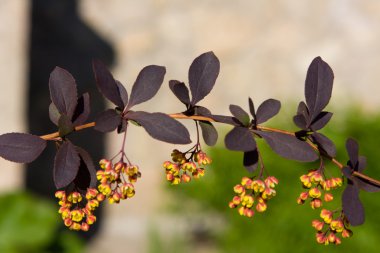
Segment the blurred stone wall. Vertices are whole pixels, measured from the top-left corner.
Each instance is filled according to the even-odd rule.
[[[204,0],[200,1],[176,0],[143,0],[139,1],[109,0],[81,0],[81,12],[84,19],[100,33],[114,43],[117,52],[117,65],[113,70],[114,76],[130,89],[140,69],[149,64],[165,65],[168,69],[163,87],[155,98],[135,109],[152,111],[175,112],[183,110],[182,106],[169,91],[167,84],[171,78],[187,82],[188,67],[194,58],[204,52],[213,50],[221,62],[221,72],[214,90],[201,104],[209,108],[216,113],[228,113],[228,105],[232,103],[247,107],[247,97],[251,96],[257,104],[267,98],[281,99],[285,113],[295,112],[295,103],[303,99],[303,85],[307,68],[312,59],[319,55],[331,65],[336,75],[331,107],[342,108],[357,104],[370,111],[378,110],[380,103],[378,98],[380,75],[378,69],[380,65],[380,2],[375,0],[298,1],[294,0]],[[164,233],[182,231],[183,227],[164,212],[165,203],[176,200],[168,199],[163,193],[164,176],[161,162],[169,158],[174,145],[164,145],[150,138],[143,130],[132,126],[128,133],[126,150],[130,159],[141,167],[143,178],[137,184],[137,193],[135,197],[117,206],[107,207],[107,216],[104,220],[104,230],[98,239],[89,247],[88,252],[119,252],[124,249],[128,252],[146,252],[149,229],[156,223],[158,231]],[[0,89],[1,117],[8,119],[0,124],[1,132],[24,130],[22,101],[25,72],[25,42],[27,35],[27,1],[17,0],[0,0],[0,71],[2,79]],[[1,160],[0,177],[12,185],[19,180],[12,164]],[[121,140],[111,133],[108,144],[110,158],[121,145]],[[7,183],[1,182],[0,187]]]

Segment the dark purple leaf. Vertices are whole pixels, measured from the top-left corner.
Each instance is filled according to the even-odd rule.
[[[295,115],[293,118],[293,122],[300,128],[303,129],[307,129],[307,125],[306,120],[303,115],[297,114],[299,115]]]
[[[188,89],[184,83],[176,80],[170,80],[169,82],[169,86],[171,90],[174,94],[180,101],[186,105],[190,104],[189,90]]]
[[[63,114],[62,114],[58,122],[59,134],[60,137],[63,137],[73,132],[74,131],[74,127],[73,124],[67,115]]]
[[[61,114],[65,113],[67,115],[71,118],[73,114],[77,104],[77,88],[75,80],[71,74],[67,71],[59,67],[55,67],[55,68],[50,75],[49,83],[50,95],[52,101],[55,105],[58,110]]]
[[[55,157],[54,164],[54,182],[57,189],[63,188],[70,184],[75,178],[78,173],[79,168],[80,164],[80,158],[78,153],[74,145],[69,141],[65,141],[59,148]]]
[[[116,81],[113,77],[111,73],[105,65],[99,60],[93,60],[93,69],[95,76],[96,84],[101,94],[110,101],[117,106],[121,108],[124,108],[124,104]]]
[[[209,94],[215,84],[217,78],[219,73],[220,68],[220,64],[218,59],[213,52],[206,52],[195,59],[192,63],[189,69],[189,84],[192,96],[191,104],[194,105],[204,98],[205,96]]]
[[[211,122],[205,121],[199,121],[199,125],[200,125],[202,131],[202,135],[205,142],[208,146],[214,146],[216,143],[218,138],[218,134],[215,128],[212,124]]]
[[[341,169],[343,170],[341,170],[343,175],[349,180],[353,179],[352,178],[352,172],[351,168],[350,168],[346,166]]]
[[[130,108],[135,105],[146,101],[150,99],[155,96],[162,84],[166,71],[165,67],[153,65],[151,65],[143,68],[140,72],[132,88],[128,106],[126,107]]]
[[[251,115],[255,120],[256,118],[256,114],[254,104],[251,98],[249,96],[248,102],[249,100],[249,108]]]
[[[250,122],[250,119],[248,113],[243,110],[240,106],[230,104],[229,109],[233,116],[244,126],[248,126]]]
[[[345,215],[352,226],[356,226],[360,225],[364,223],[364,208],[359,198],[359,189],[352,184],[347,184],[347,186],[344,191],[342,195],[342,208]]]
[[[194,107],[195,109],[195,114],[198,115],[205,116],[207,117],[212,116],[211,111],[204,107],[200,106],[196,106]]]
[[[313,121],[310,126],[311,130],[316,131],[322,129],[330,120],[333,114],[330,112],[321,112]]]
[[[83,190],[87,190],[87,188],[92,188],[96,187],[97,181],[96,174],[96,170],[92,159],[89,153],[85,150],[79,147],[76,147],[80,157],[80,165],[77,176],[76,177],[74,181],[75,185],[81,189]]]
[[[373,183],[365,179],[357,177],[355,177],[354,180],[359,188],[365,191],[370,192],[378,192],[380,191],[380,187]]]
[[[209,117],[213,119],[218,122],[228,124],[235,126],[240,126],[240,124],[235,121],[234,122],[234,118],[229,116],[217,115],[210,115]]]
[[[118,91],[120,95],[120,97],[123,103],[123,107],[120,108],[123,109],[128,103],[128,94],[125,88],[122,83],[117,80],[116,79],[117,88],[118,86]]]
[[[259,135],[264,138],[273,151],[274,151],[281,156],[285,158],[299,161],[304,162],[311,162],[317,160],[318,156],[311,146],[310,146],[305,142],[298,139],[294,136],[276,132],[272,132],[254,131]]]
[[[88,118],[88,117],[90,113],[90,98],[88,93],[84,93],[78,100],[77,106],[74,113],[73,118],[72,116],[73,125],[76,126],[84,124]]]
[[[54,104],[55,103],[51,103],[49,106],[49,117],[52,122],[56,125],[58,125],[58,122],[61,115],[60,113]]]
[[[245,152],[244,151],[243,164],[248,171],[252,173],[253,172],[257,169],[259,157],[257,148],[256,150]]]
[[[276,115],[279,111],[281,107],[281,105],[280,101],[273,99],[267,99],[269,100],[265,100],[258,108],[256,114],[256,123],[259,124],[260,124],[265,122]]]
[[[114,130],[118,127],[121,122],[121,115],[116,112],[116,111],[112,109],[107,109],[109,110],[104,111],[97,116],[95,121],[95,125],[94,129],[101,132],[110,132]]]
[[[335,145],[329,138],[324,135],[323,134],[314,132],[312,135],[311,135],[314,141],[318,146],[320,148],[330,157],[332,158],[336,156],[336,149]]]
[[[361,172],[366,168],[367,164],[367,160],[365,156],[359,156],[358,161],[359,162],[358,165],[358,172]]]
[[[332,70],[328,64],[321,59],[321,57],[316,57],[312,62],[309,67],[307,73],[305,84],[305,94],[306,102],[310,111],[311,118],[314,119],[326,106],[330,100],[332,91],[334,75]]]
[[[7,133],[0,136],[0,156],[7,160],[14,162],[21,163],[29,163],[35,160],[42,152],[46,146],[46,141],[39,137],[34,135],[21,133]]]
[[[348,138],[346,142],[346,149],[348,153],[350,160],[352,166],[354,170],[357,164],[358,160],[359,149],[358,144],[354,139],[350,138]]]
[[[303,115],[305,119],[309,119],[309,112],[306,104],[303,101],[299,103],[297,110],[297,114],[299,115]]]
[[[170,143],[177,144],[186,144],[191,143],[189,132],[187,130],[183,125],[174,119],[165,114],[161,113],[151,113],[140,111],[135,112],[130,112],[125,116],[129,119],[135,121],[143,127],[147,132],[150,136],[158,140],[163,141]]]
[[[225,145],[228,149],[236,151],[251,151],[256,149],[256,142],[253,136],[253,134],[248,128],[242,127],[235,127],[226,135],[225,140]]]

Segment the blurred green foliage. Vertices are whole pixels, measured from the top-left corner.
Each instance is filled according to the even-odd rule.
[[[194,180],[190,183],[169,187],[174,199],[178,199],[173,207],[176,212],[183,217],[187,217],[190,232],[197,236],[187,236],[188,245],[183,247],[182,252],[196,252],[197,242],[201,240],[213,245],[214,252],[232,252],[236,253],[257,252],[294,252],[378,252],[377,241],[380,237],[379,225],[380,217],[377,213],[380,208],[380,194],[363,192],[360,195],[366,211],[366,221],[364,225],[352,228],[354,233],[352,238],[342,240],[342,245],[338,246],[331,245],[327,246],[317,244],[315,240],[315,230],[311,226],[311,221],[318,218],[320,210],[312,210],[308,203],[301,206],[297,205],[296,200],[302,190],[299,177],[310,169],[318,168],[318,163],[302,163],[286,160],[273,153],[262,140],[257,140],[268,173],[278,178],[280,183],[276,188],[278,195],[269,201],[267,211],[263,213],[256,213],[253,218],[242,217],[238,214],[236,209],[230,209],[227,204],[233,197],[233,186],[239,183],[243,176],[252,176],[242,167],[242,153],[226,150],[222,145],[208,149],[207,154],[213,158],[213,164],[206,169],[206,175],[201,180]],[[337,146],[338,160],[345,164],[347,158],[345,147],[346,138],[352,137],[358,141],[360,146],[359,154],[367,156],[368,166],[364,173],[380,179],[380,166],[377,159],[380,148],[380,115],[368,115],[358,110],[350,110],[346,115],[339,118],[334,117],[322,132],[333,140]],[[333,209],[341,206],[340,197],[342,189],[333,191],[336,200],[324,207]],[[326,175],[335,176],[341,175],[338,168],[330,162],[326,162]],[[284,120],[274,120],[265,125],[295,130],[294,126],[283,124]]]
[[[58,206],[50,202],[23,192],[5,194],[0,196],[0,253],[39,253],[58,252],[77,253],[82,252],[83,248],[83,243],[78,236],[66,231],[62,232],[59,228],[61,224],[57,210]]]

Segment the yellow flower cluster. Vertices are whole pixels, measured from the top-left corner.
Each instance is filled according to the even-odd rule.
[[[191,153],[190,158],[186,159],[186,153],[183,153],[176,149],[171,154],[173,162],[166,161],[162,164],[166,171],[166,178],[171,184],[176,185],[182,182],[186,183],[190,182],[192,177],[197,179],[203,176],[205,172],[204,168],[199,167],[202,166],[207,165],[212,162],[211,158],[206,155],[203,151],[196,151]]]
[[[75,191],[68,194],[64,191],[56,191],[55,195],[59,200],[60,208],[58,212],[60,213],[65,225],[70,229],[78,231],[80,230],[84,231],[88,231],[91,225],[96,221],[96,217],[93,213],[96,208],[98,207],[100,202],[104,200],[104,195],[100,193],[95,189],[89,188],[86,193],[85,198],[78,192]]]
[[[322,198],[325,202],[329,202],[333,200],[333,195],[328,192],[332,189],[335,189],[342,186],[342,178],[336,178],[326,179],[319,170],[313,170],[306,174],[301,176],[300,179],[302,185],[307,191],[302,192],[297,199],[297,204],[304,204],[308,198],[310,200],[310,204],[312,209],[317,209],[323,205]]]
[[[97,170],[97,178],[100,183],[98,187],[99,192],[103,194],[108,200],[111,204],[115,203],[119,203],[121,200],[133,197],[135,195],[135,191],[133,183],[137,181],[137,179],[141,177],[141,173],[139,171],[138,166],[134,165],[128,165],[124,162],[120,161],[113,165],[111,161],[106,159],[102,159],[99,163],[102,170]]]
[[[316,241],[320,244],[328,245],[329,244],[337,244],[335,245],[341,244],[341,238],[337,236],[340,234],[342,238],[347,238],[352,236],[352,231],[348,228],[349,224],[347,220],[341,215],[334,219],[334,212],[326,209],[322,209],[320,214],[321,220],[313,220],[312,225],[316,230]]]
[[[243,177],[241,183],[234,187],[234,192],[237,194],[233,198],[229,203],[229,208],[238,208],[238,213],[243,216],[250,217],[254,216],[254,205],[257,212],[264,212],[267,208],[267,201],[276,195],[275,187],[278,183],[278,179],[272,176],[269,176],[263,181],[259,179],[254,180],[247,177]]]

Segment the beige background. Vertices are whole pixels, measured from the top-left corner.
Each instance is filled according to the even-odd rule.
[[[187,71],[192,60],[201,53],[213,50],[221,62],[221,72],[213,93],[201,103],[217,113],[227,113],[229,102],[247,107],[246,96],[251,96],[257,103],[271,97],[281,100],[284,108],[294,106],[294,102],[303,99],[303,84],[307,68],[312,59],[319,55],[330,64],[336,74],[332,106],[338,109],[357,104],[372,112],[380,107],[379,92],[380,70],[380,2],[375,0],[298,1],[294,0],[205,0],[201,1],[173,0],[128,1],[118,0],[82,0],[81,13],[87,22],[114,44],[117,54],[117,64],[113,71],[114,75],[127,86],[128,92],[141,67],[150,64],[164,65],[168,68],[164,86],[155,98],[139,108],[151,111],[176,112],[183,109],[166,87],[169,79],[187,80]],[[143,178],[137,185],[137,197],[118,206],[107,207],[103,233],[89,248],[87,252],[142,252],[146,252],[149,229],[155,224],[163,237],[186,229],[180,219],[171,217],[164,210],[166,201],[175,201],[163,195],[162,184],[164,180],[161,162],[169,158],[174,145],[165,145],[151,139],[142,130],[135,127],[129,131],[127,151],[130,158],[139,165],[143,173]],[[25,130],[24,123],[23,97],[25,92],[26,54],[26,41],[28,34],[28,0],[0,0],[0,100],[1,116],[0,133]],[[0,159],[0,191],[21,187],[21,167]],[[122,142],[111,134],[109,140],[109,151],[110,157]],[[287,111],[295,111],[294,107]]]

